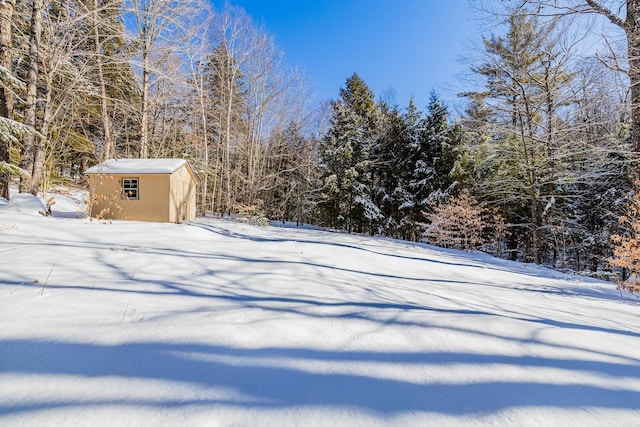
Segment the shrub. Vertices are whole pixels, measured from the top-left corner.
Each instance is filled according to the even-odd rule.
[[[627,213],[619,218],[619,223],[628,230],[625,234],[612,235],[611,239],[614,245],[613,250],[614,257],[609,262],[611,266],[621,268],[623,271],[622,277],[618,279],[618,288],[633,293],[640,293],[640,281],[639,277],[640,269],[640,191],[640,181],[635,184],[636,191],[627,208]]]
[[[450,198],[446,202],[436,205],[431,213],[423,213],[428,222],[423,236],[436,245],[448,248],[454,248],[466,250],[473,249],[483,244],[483,231],[487,225],[484,218],[485,210],[467,190],[463,190],[459,196]]]

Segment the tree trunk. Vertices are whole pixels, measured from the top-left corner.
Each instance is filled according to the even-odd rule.
[[[45,161],[45,152],[46,148],[44,139],[39,138],[33,146],[34,152],[34,157],[32,177],[32,186],[31,193],[35,195],[38,192],[45,177],[44,171]],[[54,118],[52,112],[52,86],[53,88],[52,74],[49,73],[46,80],[46,91],[44,95],[42,118],[42,122],[40,132],[43,135],[47,135]],[[46,191],[47,186],[45,181],[44,191]]]
[[[36,128],[37,93],[39,52],[40,41],[42,26],[42,13],[44,6],[44,0],[34,0],[32,4],[32,15],[30,32],[29,53],[29,60],[27,78],[27,84],[26,107],[24,117],[24,124],[34,129]],[[23,140],[21,167],[32,175],[33,171],[35,156],[36,136],[28,133]],[[20,183],[19,190],[21,193],[30,192],[35,195],[38,191],[39,183],[33,181],[32,177],[22,177]]]
[[[103,55],[101,45],[99,26],[100,21],[98,14],[99,5],[98,0],[93,0],[93,7],[92,20],[94,37],[96,61],[98,76],[98,82],[100,90],[100,98],[101,120],[103,137],[101,158],[103,161],[112,157],[114,149],[110,134],[110,121],[108,111],[106,85],[103,70]]]
[[[8,0],[0,2],[0,65],[11,71],[12,55],[12,43],[11,39],[12,31],[12,20],[15,0]],[[12,118],[13,106],[13,97],[12,92],[0,87],[0,117]],[[10,197],[9,191],[10,177],[9,171],[4,172],[0,172],[0,197],[7,199]],[[0,162],[4,162],[8,165],[11,161],[10,156],[11,147],[9,141],[4,138],[0,138]]]
[[[626,17],[623,19],[620,15],[615,13],[601,2],[597,0],[584,0],[591,10],[604,16],[608,19],[615,25],[623,29],[627,39],[627,46],[629,66],[629,72],[628,70],[631,96],[631,113],[632,139],[633,151],[636,156],[640,153],[640,0],[626,0]],[[633,172],[635,180],[640,179],[640,169],[636,167]]]
[[[209,153],[208,140],[207,123],[206,114],[204,110],[204,102],[201,102],[202,114],[203,138],[203,146],[204,154],[203,152],[204,173],[202,186],[201,207],[203,214],[208,210],[207,201],[208,190],[209,164]],[[201,101],[203,101],[203,97],[201,95]]]
[[[231,191],[231,162],[230,158],[231,144],[231,126],[233,106],[233,99],[235,95],[234,91],[235,71],[231,57],[227,56],[225,59],[226,63],[226,71],[229,76],[227,80],[222,83],[226,86],[226,93],[223,95],[226,97],[225,114],[224,140],[225,142],[225,162],[224,166],[226,185],[226,192],[225,196],[224,209],[230,214],[232,210]]]
[[[627,0],[627,15],[624,29],[626,33],[628,44],[629,74],[631,97],[632,138],[633,150],[636,155],[640,154],[640,0]],[[634,180],[640,179],[640,168],[635,167],[634,170]]]
[[[149,72],[150,65],[149,56],[149,49],[146,45],[143,52],[142,89],[142,106],[140,130],[140,145],[139,158],[148,158],[148,132],[149,110]]]

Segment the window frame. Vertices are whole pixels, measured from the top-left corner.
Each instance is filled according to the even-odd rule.
[[[140,200],[140,181],[139,177],[128,177],[126,178],[122,178],[121,183],[121,189],[122,199],[127,200]],[[130,195],[135,191],[135,196]],[[127,183],[129,188],[126,189]],[[135,182],[135,186],[131,185]]]

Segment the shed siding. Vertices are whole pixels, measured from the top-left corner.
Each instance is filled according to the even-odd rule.
[[[169,203],[170,175],[151,175],[137,174],[114,175],[90,175],[91,191],[91,199],[93,203],[90,216],[108,219],[122,219],[164,222],[170,221]],[[121,182],[123,178],[139,178],[139,200],[127,200],[122,198],[122,186]]]

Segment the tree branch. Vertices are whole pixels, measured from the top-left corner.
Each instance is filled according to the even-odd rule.
[[[625,20],[624,20],[607,8],[603,6],[595,0],[584,0],[592,9],[598,13],[603,15],[609,19],[612,23],[618,26],[623,29],[625,28]]]

